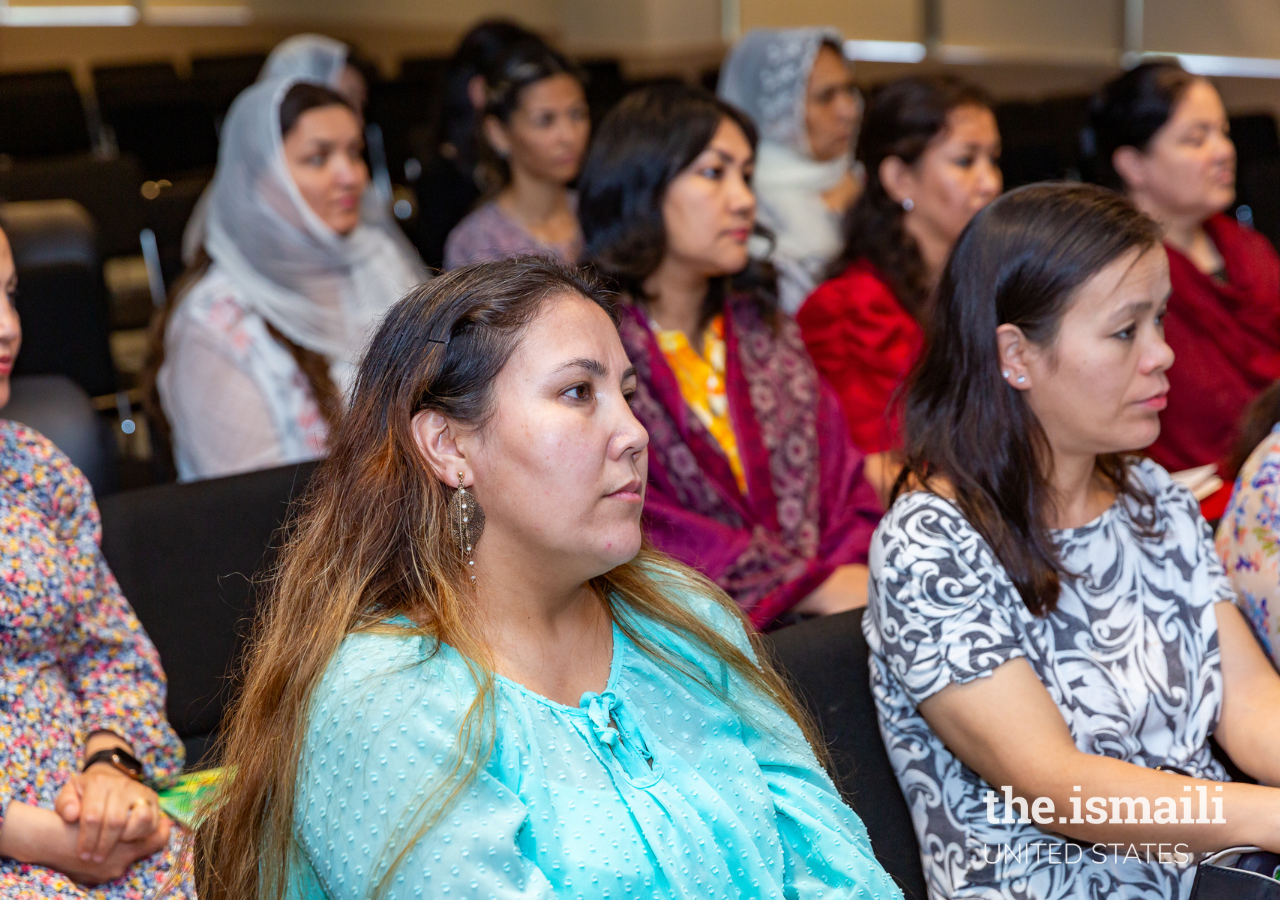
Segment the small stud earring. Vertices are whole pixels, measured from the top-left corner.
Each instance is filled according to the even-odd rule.
[[[1009,378],[1011,373],[1007,370],[1004,370],[1001,372],[1002,378],[1007,379]]]
[[[911,198],[904,198],[901,204],[903,210],[909,212],[914,209],[914,203]]]
[[[1026,379],[1025,375],[1019,375],[1015,381],[1019,384],[1025,383]]]

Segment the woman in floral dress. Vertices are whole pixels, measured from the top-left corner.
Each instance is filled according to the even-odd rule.
[[[181,830],[162,814],[154,787],[170,780],[182,769],[183,747],[164,717],[165,681],[157,654],[116,583],[100,551],[100,518],[87,479],[47,439],[23,425],[0,419],[0,897],[135,900],[152,897],[171,879],[172,897],[194,897],[189,875],[181,864]],[[0,231],[0,407],[9,401],[9,376],[21,339],[19,320],[10,300],[17,283],[8,241]]]
[[[1234,489],[1217,531],[1216,547],[1238,597],[1238,603],[1263,647],[1276,665],[1280,668],[1280,381],[1276,381],[1248,407],[1242,421],[1236,448],[1228,463],[1229,469],[1238,472]]]

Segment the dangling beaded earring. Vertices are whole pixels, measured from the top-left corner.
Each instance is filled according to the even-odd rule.
[[[462,559],[469,572],[474,565],[473,550],[483,530],[485,522],[484,514],[474,497],[463,485],[464,473],[459,471],[457,489],[449,502],[448,513],[452,534],[458,544]],[[469,580],[473,585],[476,580],[475,574],[469,574]]]

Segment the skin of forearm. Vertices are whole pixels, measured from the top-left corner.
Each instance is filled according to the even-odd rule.
[[[1232,698],[1227,701],[1223,719],[1215,736],[1235,764],[1253,778],[1266,785],[1280,786],[1280,718],[1274,712],[1280,708],[1280,692],[1268,692],[1276,694],[1265,703],[1247,702],[1243,710],[1239,698]]]
[[[44,863],[41,851],[46,850],[55,829],[61,825],[61,820],[51,811],[14,800],[9,803],[3,820],[0,824],[0,856],[26,863]]]
[[[1011,786],[1014,796],[1027,800],[1029,816],[1036,798],[1052,800],[1052,814],[1042,808],[1043,817],[1051,820],[1037,825],[1086,843],[1181,843],[1193,852],[1212,851],[1235,845],[1255,845],[1280,853],[1280,794],[1273,788],[1247,784],[1211,782],[1153,770],[1111,758],[1078,752],[1057,760],[1041,760],[1033,774],[1025,773],[1020,777],[1009,774],[991,784]],[[1177,822],[1116,822],[1115,818],[1155,819],[1160,798],[1171,798]],[[1091,813],[1088,804],[1089,798],[1104,798],[1105,822],[1089,823]],[[1129,803],[1111,804],[1110,797],[1138,800],[1132,811]],[[1201,822],[1201,796],[1205,797],[1206,823]],[[997,816],[1006,815],[996,803]],[[1148,801],[1144,815],[1141,799]],[[1079,815],[1072,799],[1079,802]],[[1023,815],[1020,807],[1014,815]]]

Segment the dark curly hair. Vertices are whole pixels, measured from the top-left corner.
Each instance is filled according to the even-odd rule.
[[[992,107],[991,98],[979,87],[950,75],[908,76],[873,90],[862,121],[856,156],[865,165],[867,186],[846,215],[844,226],[845,247],[829,268],[828,277],[835,277],[860,258],[871,262],[886,280],[903,307],[919,320],[921,316],[930,289],[928,275],[916,241],[904,229],[904,209],[888,195],[880,179],[880,168],[885,159],[896,157],[909,166],[916,162],[946,126],[950,112],[964,106]]]
[[[659,267],[668,247],[662,208],[667,186],[706,149],[723,120],[739,125],[754,151],[757,143],[757,130],[748,115],[704,90],[675,82],[642,87],[625,97],[601,122],[580,176],[578,214],[584,238],[584,260],[614,288],[638,300],[647,299],[642,284]],[[768,319],[777,315],[776,275],[771,265],[754,259],[742,272],[712,282],[702,313],[703,325],[721,311],[727,290],[746,293],[755,299]]]

